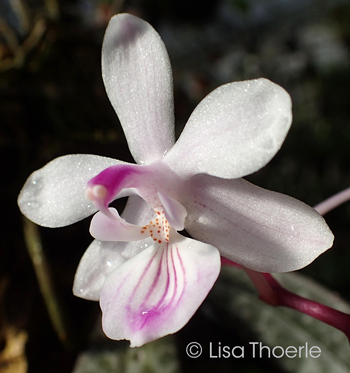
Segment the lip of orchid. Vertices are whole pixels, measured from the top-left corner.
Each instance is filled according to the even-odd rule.
[[[97,209],[98,209],[108,217],[113,220],[117,219],[115,215],[111,213],[107,206],[115,199],[119,192],[126,188],[136,188],[140,186],[140,182],[147,174],[149,167],[132,164],[123,164],[109,167],[104,170],[93,178],[88,181],[85,196],[94,203]]]
[[[171,171],[165,166],[160,161],[155,164],[142,166],[138,165],[118,165],[107,168],[88,182],[88,187],[86,193],[86,197],[93,202],[100,211],[107,219],[98,214],[93,218],[90,227],[90,233],[96,238],[103,241],[113,239],[122,241],[137,240],[143,239],[146,235],[150,235],[153,240],[159,243],[169,241],[170,227],[178,231],[184,229],[184,224],[187,214],[187,210],[180,202],[168,195],[173,193],[177,186],[176,179]],[[134,188],[143,199],[148,203],[155,213],[155,218],[148,223],[142,226],[136,226],[127,222],[119,216],[116,210],[108,206],[113,199],[118,196],[118,193],[125,188]]]
[[[130,187],[134,187],[134,185],[129,185],[135,180],[135,176],[142,174],[141,166],[128,164],[110,166],[88,181],[87,186],[86,197],[96,203],[102,203],[105,208],[122,189]]]
[[[181,181],[177,175],[169,169],[169,167],[161,160],[148,165],[126,164],[120,164],[113,166],[107,168],[91,179],[87,183],[86,197],[93,202],[98,209],[108,215],[108,206],[118,195],[121,191],[130,188],[136,189],[138,195],[142,198],[154,209],[162,205],[161,196],[174,194],[175,191],[179,191],[181,187]]]

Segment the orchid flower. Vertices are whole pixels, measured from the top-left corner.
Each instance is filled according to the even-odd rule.
[[[116,340],[129,339],[132,347],[138,346],[179,330],[187,323],[203,301],[217,279],[220,269],[220,255],[255,271],[270,272],[292,271],[306,266],[332,245],[333,236],[324,220],[314,209],[295,199],[254,186],[241,178],[263,167],[278,151],[291,125],[291,99],[284,89],[265,79],[229,83],[217,88],[197,106],[176,144],[174,138],[173,97],[171,67],[165,47],[157,32],[146,22],[130,14],[118,14],[111,19],[105,34],[102,51],[102,71],[107,94],[121,122],[132,154],[137,165],[94,155],[70,155],[57,158],[30,176],[20,193],[18,202],[23,214],[36,223],[48,227],[60,227],[74,223],[98,211],[91,221],[90,232],[95,239],[84,254],[76,273],[73,290],[76,296],[99,301],[103,314],[102,325],[107,336]],[[122,216],[109,203],[122,196],[130,196]],[[185,228],[192,238],[186,238],[178,232]]]

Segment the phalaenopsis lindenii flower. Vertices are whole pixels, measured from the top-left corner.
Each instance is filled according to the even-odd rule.
[[[281,87],[265,79],[237,82],[221,86],[206,97],[194,111],[180,137],[175,144],[174,131],[172,77],[169,59],[164,45],[156,31],[146,22],[132,15],[118,14],[111,19],[105,35],[102,52],[102,71],[107,94],[121,122],[132,154],[137,165],[94,155],[70,155],[57,158],[30,176],[19,195],[19,205],[23,214],[36,223],[48,227],[59,227],[71,224],[98,211],[92,219],[90,231],[95,239],[82,258],[75,277],[74,292],[79,297],[100,301],[103,314],[103,330],[112,339],[129,339],[132,346],[138,346],[178,330],[185,325],[203,301],[217,279],[220,269],[220,255],[253,270],[272,273],[296,270],[307,265],[332,245],[333,236],[324,220],[314,209],[290,197],[254,186],[241,178],[261,168],[276,154],[284,140],[292,121],[290,96]],[[115,209],[108,206],[112,201],[123,196],[130,196],[121,218]],[[184,229],[194,238],[187,238],[177,232]]]

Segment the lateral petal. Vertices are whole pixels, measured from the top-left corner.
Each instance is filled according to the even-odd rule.
[[[188,215],[185,222],[186,229],[195,239],[215,245],[223,256],[245,267],[262,272],[285,272],[299,269],[309,264],[322,253],[332,246],[334,237],[323,218],[314,209],[295,199],[282,194],[260,188],[242,179],[232,180],[222,179],[203,174],[193,177],[188,184],[188,194],[182,202],[187,207]]]
[[[112,339],[128,339],[131,343],[131,347],[140,346],[163,336],[176,332],[186,324],[200,305],[212,287],[220,271],[220,255],[215,247],[181,236],[174,231],[171,232],[172,239],[170,243],[151,246],[116,269],[108,277],[101,292],[100,303],[103,314],[103,328],[106,335]]]
[[[118,14],[111,19],[105,34],[102,51],[102,71],[104,82],[108,96],[122,124],[132,155],[137,163],[149,163],[162,158],[164,152],[171,148],[174,142],[174,120],[172,75],[170,61],[164,44],[157,32],[146,22],[129,14]]]
[[[36,224],[47,227],[60,227],[72,224],[96,212],[96,208],[85,196],[86,189],[88,180],[106,168],[113,165],[125,163],[114,159],[93,155],[78,154],[63,156],[55,159],[47,164],[42,168],[32,173],[27,180],[20,193],[18,199],[18,204],[22,213]]]
[[[205,173],[215,176],[226,178],[238,178],[253,173],[268,163],[280,148],[290,127],[292,119],[290,95],[282,88],[266,79],[258,79],[256,80],[236,82],[221,86],[205,97],[193,112],[180,137],[174,146],[166,155],[164,159],[175,172],[182,176],[189,177],[199,173]]]
[[[96,240],[94,240],[85,252],[81,259],[74,279],[73,290],[74,295],[85,299],[98,301],[100,296],[100,292],[107,277],[112,271],[123,263],[129,259],[122,255],[123,248],[128,243],[116,242],[103,242]]]

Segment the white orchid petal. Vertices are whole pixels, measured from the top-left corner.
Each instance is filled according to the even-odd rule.
[[[128,242],[141,240],[147,237],[147,236],[141,226],[130,224],[120,217],[116,209],[112,208],[108,208],[109,212],[113,215],[113,219],[101,212],[97,212],[92,219],[90,226],[90,234],[95,238],[101,241],[121,241]]]
[[[163,42],[157,32],[146,22],[134,16],[127,14],[118,14],[111,19],[105,34],[102,51],[102,69],[104,82],[108,96],[121,122],[133,157],[139,163],[149,163],[162,158],[164,152],[171,148],[174,142],[174,126],[172,74],[169,58]]]
[[[79,264],[74,281],[73,291],[76,296],[86,299],[93,300],[99,300],[101,289],[108,275],[116,268],[123,263],[136,255],[146,248],[153,244],[153,240],[150,237],[144,240],[127,243],[125,242],[102,242],[94,240],[84,254]],[[142,224],[143,221],[148,221],[152,215],[153,211],[139,196],[130,196],[126,206],[122,215],[126,220],[136,224]]]
[[[165,160],[176,173],[187,177],[200,173],[207,173],[214,176],[229,178],[236,178],[244,176],[256,171],[267,164],[280,148],[290,127],[292,118],[290,96],[283,88],[265,79],[259,79],[250,81],[237,82],[224,85],[218,88],[211,93],[200,103],[192,114],[182,134],[174,146],[165,156]]]
[[[100,303],[103,314],[103,329],[107,336],[113,339],[127,339],[131,341],[131,347],[139,346],[168,334],[176,332],[186,324],[200,305],[212,287],[220,271],[220,257],[217,249],[210,245],[182,237],[173,230],[171,243],[163,245],[155,245],[145,250],[112,272],[108,277],[101,292]]]
[[[94,213],[96,210],[95,206],[85,197],[85,193],[88,180],[107,167],[118,164],[126,163],[114,159],[93,155],[78,154],[59,157],[50,162],[42,168],[32,173],[23,187],[18,198],[18,204],[22,213],[29,219],[35,223],[47,227],[60,227],[72,224]]]
[[[159,191],[157,194],[163,207],[165,216],[170,225],[176,229],[176,230],[180,231],[184,229],[184,225],[185,217],[187,216],[187,212],[184,206],[174,199]]]
[[[234,180],[222,179],[203,174],[195,176],[189,183],[188,189],[191,194],[185,203],[188,213],[185,225],[187,231],[196,239],[212,244],[218,248],[222,256],[251,269],[262,272],[283,272],[297,270],[307,265],[322,253],[332,246],[333,235],[322,217],[312,208],[293,198],[257,187],[242,179]]]
[[[74,295],[85,299],[99,301],[100,293],[106,278],[112,271],[123,263],[128,259],[121,254],[126,243],[116,242],[103,242],[96,240],[94,240],[85,252],[80,261],[74,280],[73,291]]]
[[[83,299],[98,301],[100,297],[101,290],[108,275],[115,269],[139,253],[146,248],[152,245],[153,242],[151,238],[147,238],[146,240],[128,243],[124,242],[103,242],[96,240],[94,240],[85,252],[81,259],[77,270],[75,276],[73,287],[73,294]]]

